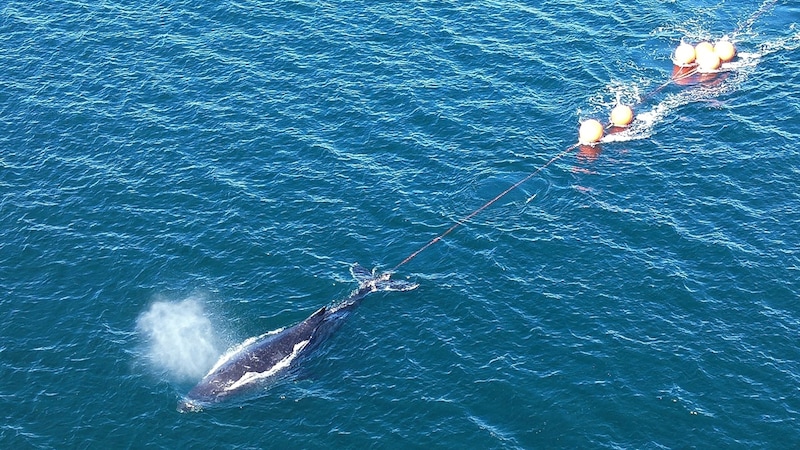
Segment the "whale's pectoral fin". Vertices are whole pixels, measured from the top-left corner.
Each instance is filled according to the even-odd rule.
[[[374,274],[367,269],[357,263],[350,266],[350,271],[355,280],[360,284],[370,281],[374,278]]]
[[[417,288],[419,284],[401,280],[383,280],[375,283],[376,291],[409,291]]]

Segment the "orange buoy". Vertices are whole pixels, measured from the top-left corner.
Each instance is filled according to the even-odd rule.
[[[698,68],[698,72],[712,72],[718,70],[720,67],[722,62],[720,58],[715,52],[711,51],[712,52],[703,52],[702,54],[698,54],[697,58]]]
[[[617,127],[626,127],[632,122],[633,118],[633,110],[629,106],[621,104],[617,104],[612,110],[610,120],[612,124]]]
[[[579,131],[579,144],[589,145],[597,143],[602,139],[604,132],[603,125],[598,121],[594,119],[590,119],[581,123]]]
[[[673,61],[676,65],[680,66],[684,66],[692,64],[695,60],[696,55],[695,48],[689,44],[682,42],[676,49],[674,54]]]
[[[722,62],[728,62],[732,60],[736,54],[736,50],[734,44],[727,39],[723,39],[715,44],[714,49],[714,53],[719,57]]]
[[[699,43],[695,46],[695,50],[696,58],[699,60],[702,54],[713,53],[714,49],[713,45],[706,41],[704,41]]]

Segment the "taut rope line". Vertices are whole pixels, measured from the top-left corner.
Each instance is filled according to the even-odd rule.
[[[534,171],[472,212],[466,216],[458,220],[448,229],[411,254],[389,271],[394,273],[397,269],[410,261],[420,253],[440,240],[460,226],[464,224],[478,214],[499,200],[507,194],[537,175],[543,170],[559,159],[568,154],[580,146],[577,143],[572,145],[539,167]]]
[[[402,266],[409,262],[422,252],[483,211],[498,201],[503,197],[537,175],[543,170],[558,160],[580,147],[580,143],[576,143],[568,147],[564,150],[539,167],[534,171],[487,202],[469,214],[458,220],[450,227],[445,231],[432,239],[420,248],[412,253],[389,271],[390,273],[395,272]],[[688,77],[696,73],[696,68],[687,73],[677,77],[673,77],[657,88],[646,95],[638,104],[643,103],[662,89],[670,84]]]
[[[555,162],[579,147],[581,143],[577,143],[568,147],[564,150],[539,167],[534,171],[487,202],[469,214],[458,220],[450,227],[445,231],[432,239],[420,248],[412,253],[389,271],[390,273],[395,272],[402,266],[409,262],[422,252],[483,211],[509,193],[537,175],[543,170]],[[696,68],[687,73],[678,77],[671,78],[666,82],[646,95],[638,104],[643,103],[662,89],[670,84],[688,77],[696,73]]]
[[[507,194],[537,175],[543,170],[555,162],[581,146],[580,142],[568,147],[532,172],[469,214],[458,220],[444,232],[435,237],[392,268],[388,273],[393,273],[402,266],[409,262],[422,252],[483,211],[498,201]],[[698,67],[694,67],[685,72],[674,75],[667,81],[654,89],[642,97],[637,104],[638,105],[646,102],[656,94],[671,84],[688,78],[698,73]],[[766,13],[777,4],[779,0],[765,0],[761,7],[744,22],[733,31],[732,36],[735,36],[754,23],[760,16]],[[607,128],[611,125],[608,124],[602,128]]]

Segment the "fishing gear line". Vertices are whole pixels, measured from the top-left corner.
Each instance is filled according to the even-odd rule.
[[[408,263],[421,253],[436,243],[486,209],[520,186],[533,178],[555,162],[584,145],[594,146],[600,142],[598,137],[597,141],[586,143],[579,142],[571,145],[537,168],[532,172],[467,215],[456,221],[446,230],[429,241],[392,268],[388,273],[396,272],[402,266]],[[671,84],[680,82],[700,73],[699,68],[696,64],[694,67],[688,67],[674,75],[670,79],[643,96],[634,106],[640,105],[648,101],[659,92]],[[745,21],[741,24],[730,34],[734,37],[753,25],[758,18],[765,14],[777,4],[779,0],[767,0]],[[602,126],[603,129],[614,128],[613,124],[608,123]]]

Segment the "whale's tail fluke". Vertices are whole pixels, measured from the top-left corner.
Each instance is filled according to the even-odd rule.
[[[409,291],[418,288],[419,284],[401,280],[390,280],[391,273],[378,274],[374,271],[370,271],[357,263],[350,267],[351,274],[361,287],[371,287],[376,291]]]

